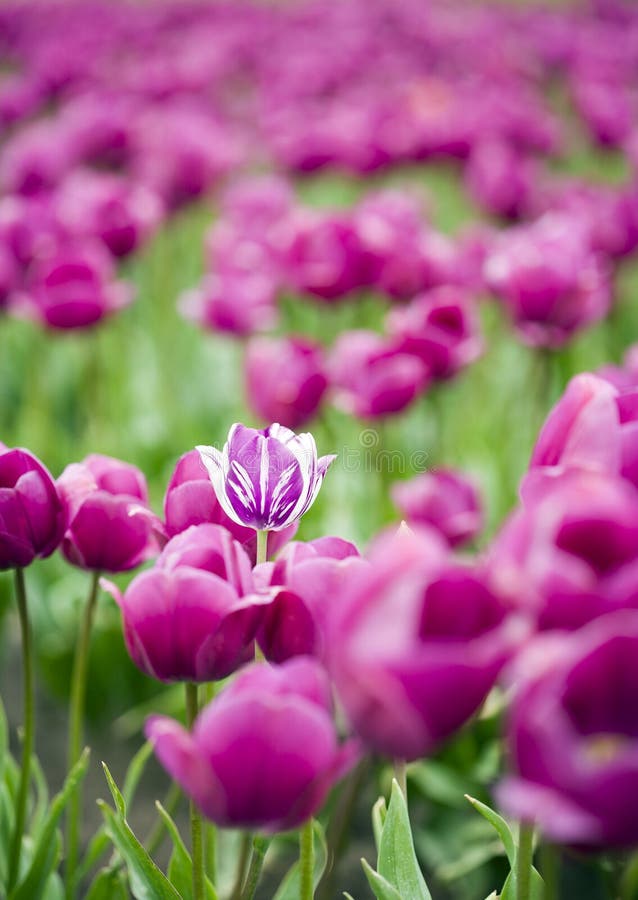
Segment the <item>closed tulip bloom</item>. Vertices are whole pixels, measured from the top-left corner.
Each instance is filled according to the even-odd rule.
[[[500,784],[497,796],[507,814],[536,824],[544,836],[553,842],[597,849],[635,846],[638,842],[638,810],[635,799],[638,788],[638,611],[608,615],[566,639],[545,643],[523,655],[517,670],[520,676],[509,714],[508,737],[512,774]]]
[[[95,325],[105,317],[118,311],[132,302],[133,292],[131,286],[125,282],[113,280],[113,271],[108,253],[99,244],[84,242],[60,245],[44,258],[36,260],[30,269],[22,291],[11,298],[10,309],[14,314],[37,321],[49,328],[59,330],[87,328]]]
[[[460,565],[449,557],[446,544],[435,532],[402,530],[379,537],[368,554],[369,566],[355,569],[342,585],[330,630],[329,665],[338,694],[353,727],[370,747],[391,757],[411,760],[432,752],[476,713],[494,684],[502,667],[529,631],[527,623],[476,569]]]
[[[575,333],[603,318],[610,309],[612,296],[608,269],[602,260],[591,251],[585,226],[572,216],[547,215],[531,225],[521,226],[504,234],[486,261],[485,273],[488,286],[502,300],[523,340],[533,346],[560,347]]]
[[[198,287],[182,294],[179,300],[179,309],[182,316],[207,330],[243,337],[272,328],[277,319],[276,298],[276,284],[271,276],[252,272],[223,273],[218,276],[206,276]]]
[[[392,497],[403,518],[409,523],[414,523],[433,527],[443,535],[451,546],[457,546],[471,540],[477,536],[483,526],[483,514],[481,500],[476,487],[470,479],[462,473],[449,469],[438,469],[431,472],[424,472],[406,481],[395,484],[392,489]]]
[[[41,462],[26,449],[9,449],[0,443],[0,570],[27,566],[37,557],[47,557],[57,548],[63,538],[65,520],[63,505],[51,475]]]
[[[473,299],[461,288],[448,286],[438,288],[420,295],[405,307],[391,311],[387,321],[389,334],[395,338],[399,351],[419,356],[434,378],[441,379],[449,377],[478,358],[484,349]]]
[[[521,218],[528,212],[539,173],[534,162],[518,153],[510,143],[497,140],[483,140],[474,148],[465,172],[465,182],[473,199],[484,209],[495,215],[514,220]]]
[[[404,410],[427,385],[429,378],[428,370],[424,363],[413,354],[402,352],[396,342],[371,331],[357,330],[343,333],[335,342],[329,359],[329,375],[335,398],[335,404],[346,411],[362,418],[375,418],[398,413]]]
[[[316,344],[304,338],[287,337],[283,338],[260,338],[252,340],[248,345],[244,363],[246,387],[249,405],[266,422],[276,421],[289,428],[296,429],[311,420],[317,412],[328,385],[321,348]]]
[[[191,735],[175,721],[164,717],[152,717],[146,725],[146,734],[162,764],[207,817],[223,827],[254,829],[270,832],[283,831],[297,827],[320,809],[330,788],[356,761],[359,749],[353,741],[339,746],[332,717],[329,683],[322,668],[309,658],[291,661],[279,667],[259,665],[243,672],[210,704],[200,713]]]
[[[172,570],[180,566],[188,566],[210,572],[227,581],[236,591],[239,597],[249,593],[253,590],[252,566],[249,557],[239,542],[235,540],[229,531],[220,525],[205,524],[191,526],[167,542],[156,562],[156,566],[168,570]]]
[[[118,460],[98,455],[86,457],[83,463],[68,466],[58,480],[58,489],[65,505],[67,525],[62,547],[65,557],[76,566],[97,571],[118,572],[132,569],[159,551],[154,533],[160,530],[160,524],[147,506],[146,482],[141,472],[131,465]]]
[[[298,520],[314,502],[329,466],[336,457],[332,455],[318,458],[314,438],[309,433],[299,435],[276,423],[261,431],[237,423],[232,426],[222,452],[213,447],[201,446],[197,448],[208,472],[218,500],[225,513],[236,523],[258,530],[278,531],[286,528]]]
[[[256,539],[254,529],[240,524],[228,516],[219,502],[207,470],[198,451],[194,449],[181,456],[178,461],[169,482],[164,500],[165,529],[170,538],[194,525],[209,523],[222,526],[230,532],[233,537],[240,542],[254,564],[256,553]],[[268,556],[274,555],[293,537],[297,529],[297,522],[280,531],[270,532],[268,536]]]
[[[146,674],[161,681],[205,682],[224,678],[254,657],[253,640],[261,619],[263,601],[258,597],[243,598],[229,581],[210,571],[182,564],[174,565],[165,559],[162,564],[137,576],[122,596],[114,586],[108,585],[121,610],[125,642],[133,662]]]

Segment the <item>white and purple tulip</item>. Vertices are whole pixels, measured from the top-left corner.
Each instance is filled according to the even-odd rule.
[[[315,500],[328,467],[336,457],[332,455],[318,458],[315,441],[310,433],[297,434],[276,422],[264,430],[252,429],[236,422],[231,428],[222,452],[206,445],[196,447],[208,472],[219,503],[230,518],[239,524],[261,531],[279,531],[289,526],[303,515]]]

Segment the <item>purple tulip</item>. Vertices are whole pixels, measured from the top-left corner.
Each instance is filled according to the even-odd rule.
[[[329,364],[329,378],[335,393],[335,403],[347,412],[362,418],[375,418],[397,413],[405,409],[427,385],[429,374],[425,364],[416,356],[401,351],[395,342],[371,331],[358,330],[343,333],[336,341],[332,349]]]
[[[197,448],[208,472],[218,500],[225,513],[236,523],[258,530],[279,531],[286,528],[298,520],[315,501],[329,465],[336,459],[335,455],[318,458],[314,438],[308,433],[297,435],[289,429],[276,423],[261,431],[237,423],[232,426],[222,452],[213,447],[201,446]]]
[[[20,268],[26,270],[35,260],[52,255],[64,237],[64,231],[55,213],[54,206],[49,196],[21,197],[23,196],[4,196],[0,201],[0,241],[14,258]]]
[[[206,276],[199,287],[184,293],[179,299],[179,308],[183,317],[209,330],[241,336],[246,336],[272,328],[277,320],[276,298],[276,285],[271,277],[260,273],[243,273],[223,274],[219,276]]]
[[[353,741],[339,746],[332,718],[329,683],[321,667],[310,659],[292,660],[280,667],[255,666],[239,675],[199,716],[191,735],[175,721],[162,717],[151,717],[146,726],[146,733],[164,767],[208,817],[223,827],[256,829],[272,832],[295,828],[319,810],[330,788],[356,761],[359,749]]]
[[[476,712],[494,684],[502,667],[529,630],[523,616],[513,613],[504,597],[496,593],[478,570],[463,566],[449,558],[446,545],[435,532],[402,530],[379,537],[368,554],[369,566],[353,569],[351,577],[344,579],[340,595],[335,601],[328,646],[329,664],[339,697],[356,732],[373,748],[392,757],[411,760],[429,753],[461,727]]]
[[[524,341],[534,346],[558,347],[568,341],[575,332],[603,318],[609,310],[611,303],[611,288],[606,267],[590,249],[585,228],[574,218],[555,215],[544,217],[530,226],[520,226],[504,234],[485,263],[485,272],[488,285],[504,303]]]
[[[391,311],[387,319],[388,331],[396,340],[399,352],[415,355],[421,359],[433,377],[437,379],[448,378],[477,359],[484,349],[472,298],[461,288],[449,286],[438,288],[417,297],[408,305]]]
[[[261,591],[267,590],[272,599],[264,611],[264,618],[257,637],[258,642],[266,658],[271,662],[280,663],[294,656],[305,655],[325,656],[328,628],[334,597],[338,596],[340,584],[354,566],[363,564],[355,545],[338,538],[326,537],[306,543],[294,542],[287,545],[274,563],[263,564],[255,568],[255,580],[261,583]]]
[[[210,572],[228,582],[241,597],[253,591],[252,565],[249,558],[239,541],[235,540],[228,530],[220,525],[205,523],[191,526],[167,542],[156,562],[156,567],[171,571],[179,566],[186,566]]]
[[[26,449],[10,449],[0,442],[0,569],[5,569],[28,566],[36,557],[48,557],[61,542],[64,531],[64,509],[53,479],[42,463]]]
[[[575,629],[601,615],[619,608],[638,607],[637,575],[638,571],[638,491],[626,480],[598,472],[575,469],[552,475],[540,470],[531,471],[523,485],[523,507],[508,520],[489,550],[489,564],[494,580],[518,595],[520,603],[532,612],[540,629]]]
[[[486,140],[481,142],[474,148],[465,172],[466,185],[473,199],[483,208],[492,214],[513,220],[524,218],[530,207],[530,200],[537,183],[538,174],[536,166],[531,160],[520,155],[512,145],[503,141]]]
[[[638,811],[635,800],[638,783],[638,711],[635,700],[638,685],[638,613],[632,611],[606,616],[567,639],[532,645],[517,667],[520,677],[511,707],[508,731],[511,762],[515,772],[499,785],[498,798],[508,815],[535,823],[551,842],[595,848],[635,846],[638,841]]]
[[[254,657],[254,637],[261,619],[263,601],[255,595],[244,599],[234,585],[209,569],[188,565],[188,552],[183,554],[183,562],[171,559],[170,552],[156,567],[137,576],[122,596],[114,585],[107,585],[121,608],[125,642],[133,662],[146,674],[161,681],[184,681],[195,682],[219,680],[226,677]],[[182,539],[182,534],[167,545]]]
[[[316,344],[303,338],[288,337],[284,338],[256,338],[248,344],[244,363],[246,386],[249,405],[265,422],[277,421],[289,428],[296,429],[311,420],[317,412],[328,385],[321,348]]]
[[[618,147],[629,137],[638,113],[638,104],[635,94],[618,82],[580,78],[573,86],[575,104],[578,111],[584,120],[591,134],[598,143],[604,146]]]
[[[462,473],[449,469],[438,469],[431,472],[424,472],[406,481],[395,484],[392,490],[392,497],[403,518],[409,523],[431,526],[441,533],[452,547],[457,546],[472,540],[479,534],[483,525],[483,516],[481,500],[476,487],[470,479]]]
[[[92,454],[81,463],[68,465],[56,484],[65,505],[67,525],[62,547],[65,557],[76,566],[97,571],[118,572],[134,568],[159,551],[155,534],[162,526],[148,508],[146,483],[143,474],[133,466],[115,459]]]
[[[206,468],[198,451],[194,449],[180,457],[168,485],[164,500],[165,525],[167,534],[171,537],[184,531],[194,525],[209,523],[223,526],[234,538],[240,542],[254,563],[256,555],[256,538],[254,529],[240,525],[225,513],[217,498]],[[298,526],[296,522],[289,527],[276,532],[270,532],[268,536],[268,557],[276,554],[295,534]]]
[[[5,144],[0,162],[0,185],[5,193],[21,194],[27,196],[50,190],[58,185],[72,164],[70,150],[58,122],[54,120],[40,120],[14,134]]]
[[[14,295],[10,301],[10,311],[16,315],[36,320],[51,329],[60,330],[87,328],[95,325],[105,317],[118,311],[131,302],[134,291],[128,283],[113,280],[113,271],[108,253],[98,244],[83,241],[81,244],[71,243],[59,246],[47,257],[36,260],[29,271],[23,291]]]

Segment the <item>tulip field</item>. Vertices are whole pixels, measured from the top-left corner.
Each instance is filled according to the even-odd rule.
[[[630,0],[556,2],[477,0],[8,0],[0,6],[0,900],[638,900],[638,6]]]

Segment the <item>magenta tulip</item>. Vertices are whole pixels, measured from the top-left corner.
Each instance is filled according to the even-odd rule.
[[[482,506],[477,488],[469,478],[460,472],[449,469],[438,469],[431,472],[424,472],[406,481],[395,484],[392,490],[392,497],[403,518],[409,523],[419,524],[433,527],[443,535],[452,547],[468,542],[477,536],[483,526],[483,517]]]

